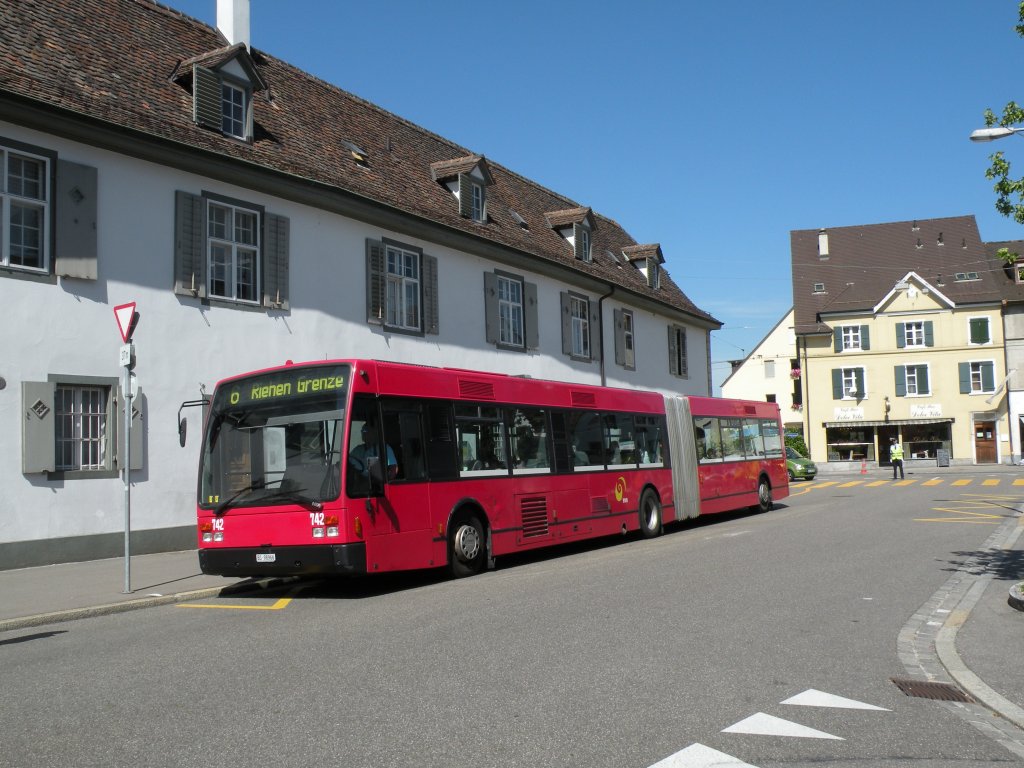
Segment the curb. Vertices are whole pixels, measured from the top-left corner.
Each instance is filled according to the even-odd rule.
[[[4,620],[0,620],[0,632],[29,628],[99,616],[116,614],[130,611],[215,597],[223,597],[283,585],[292,581],[297,577],[274,577],[253,581],[245,581],[222,587],[213,587],[161,596],[146,597],[95,606],[71,609]]]

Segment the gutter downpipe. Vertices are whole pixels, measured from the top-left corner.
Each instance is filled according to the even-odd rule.
[[[806,337],[803,338],[803,363],[801,367],[801,375],[802,398],[804,429],[804,439],[808,454],[808,459],[812,454],[810,421],[808,395],[809,393],[809,374]],[[797,336],[798,354],[799,359],[801,337]]]

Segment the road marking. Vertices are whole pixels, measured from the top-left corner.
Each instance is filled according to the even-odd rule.
[[[892,711],[881,707],[813,689],[801,693],[779,703],[786,705],[821,707],[884,711]]]
[[[944,481],[940,478],[933,478],[923,482],[922,485],[927,486],[933,486],[941,484]]]
[[[845,740],[840,737],[799,724],[759,712],[727,728],[723,729],[722,733],[733,733],[759,735],[840,740]]]
[[[985,479],[982,484],[985,486],[995,486],[999,485],[1000,481],[999,479]]]
[[[727,754],[698,743],[696,743],[654,764],[649,768],[757,768],[749,764]]]
[[[960,503],[964,507],[942,507],[932,508],[932,511],[947,513],[954,516],[939,518],[918,518],[913,521],[918,522],[957,523],[999,525],[1005,516],[996,513],[971,511],[971,508],[991,509],[995,506],[991,498],[987,499],[968,499]]]
[[[868,483],[866,487],[876,487],[888,484],[889,481],[885,480],[879,480]]]
[[[826,481],[817,483],[812,487],[817,488],[825,488],[834,485],[839,482],[834,480],[832,481]]]
[[[1024,485],[1024,479],[1015,479],[1012,484],[1016,486],[1019,486]]]
[[[972,479],[959,479],[952,482],[952,486],[965,486],[971,484]]]
[[[895,482],[894,485],[899,486],[908,486],[916,483],[917,481],[914,479],[902,479],[898,482]]]
[[[865,481],[861,480],[854,480],[838,485],[838,488],[846,488],[856,486],[861,484]]]
[[[271,605],[245,605],[223,604],[178,603],[175,607],[186,608],[211,609],[244,610],[278,611],[286,608],[292,601],[294,597],[305,585],[291,589],[286,596],[277,600]]]

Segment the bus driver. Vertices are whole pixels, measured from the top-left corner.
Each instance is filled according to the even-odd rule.
[[[351,466],[365,477],[369,477],[369,469],[372,464],[379,459],[379,443],[376,426],[369,422],[365,422],[361,429],[361,436],[362,442],[354,447],[349,455],[349,461]],[[387,479],[392,480],[397,476],[398,470],[396,457],[390,445],[386,445],[387,467]]]

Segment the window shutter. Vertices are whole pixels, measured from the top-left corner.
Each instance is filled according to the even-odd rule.
[[[860,335],[861,349],[866,351],[870,349],[870,339],[869,326],[865,325],[860,325]]]
[[[598,361],[603,359],[603,331],[600,312],[596,301],[588,301],[590,344],[590,355],[592,360]]]
[[[923,325],[924,329],[925,345],[928,347],[934,347],[934,338],[933,321],[925,321]]]
[[[201,197],[182,191],[176,191],[175,196],[175,257],[174,272],[175,276],[174,293],[201,298],[205,298],[207,294],[206,268],[206,227],[205,204]]]
[[[959,390],[961,394],[969,394],[971,391],[971,368],[970,363],[964,362],[958,363],[959,383]]]
[[[129,470],[143,470],[144,444],[145,435],[143,425],[144,397],[141,387],[137,387],[137,395],[131,400],[132,416],[130,431],[130,453]],[[123,441],[124,409],[127,402],[122,388],[118,385],[117,392],[118,404],[116,410],[116,426],[113,432],[116,436],[116,445],[114,446],[115,466],[119,471],[123,469]]]
[[[837,400],[842,399],[844,395],[843,390],[843,380],[842,369],[837,368],[831,370],[832,379],[833,399]]]
[[[855,371],[855,383],[857,390],[857,398],[860,399],[864,398],[866,394],[865,381],[865,372],[863,368],[857,368]]]
[[[459,183],[459,214],[463,217],[471,218],[473,209],[472,188],[471,176],[467,173],[461,173],[458,175]]]
[[[906,345],[905,323],[896,323],[896,344],[898,349],[903,349]]]
[[[23,414],[22,419],[22,472],[28,474],[35,473],[52,472],[55,468],[55,426],[54,415],[55,383],[23,381],[21,386]]]
[[[685,378],[689,377],[688,376],[687,337],[685,327],[677,327],[678,339],[677,343],[679,352],[679,375]]]
[[[439,335],[439,327],[438,259],[430,255],[423,254],[421,258],[422,262],[424,304],[423,329],[426,334]]]
[[[922,365],[917,367],[918,375],[918,394],[930,394],[930,387],[928,373],[928,365]]]
[[[990,339],[988,331],[988,322],[987,318],[974,318],[969,321],[970,335],[970,342],[973,344],[983,344],[988,343]]]
[[[982,388],[984,392],[994,391],[995,387],[994,378],[994,363],[990,362],[986,362],[981,364],[982,384]]]
[[[539,349],[539,315],[537,285],[529,282],[524,282],[524,318],[525,328],[524,330],[527,349]]]
[[[194,64],[193,69],[193,119],[200,126],[221,131],[223,127],[222,118],[222,104],[221,83],[219,75],[214,71]]]
[[[833,330],[834,342],[834,351],[838,353],[843,350],[842,329],[838,327]]]
[[[371,324],[383,325],[386,296],[385,251],[383,243],[372,239],[366,239],[366,284],[367,306],[367,322]]]
[[[583,245],[584,238],[582,232],[583,228],[580,223],[573,223],[574,249],[574,255],[576,259],[584,261],[586,260],[586,256]]]
[[[681,375],[679,370],[678,339],[675,326],[668,325],[668,344],[669,366],[670,374],[677,376]]]
[[[895,366],[895,397],[906,397],[906,366]]]
[[[97,222],[97,168],[61,160],[57,161],[55,205],[56,237],[55,248],[55,272],[58,276],[94,280],[98,278]]]
[[[265,214],[264,219],[264,270],[265,274],[263,307],[284,310],[289,310],[289,261],[290,239],[290,221],[287,217],[273,214]]]
[[[563,354],[572,355],[572,341],[571,304],[569,292],[560,292],[560,299],[561,323],[562,349]]]
[[[492,272],[484,272],[485,326],[485,335],[487,343],[496,344],[500,341],[500,325],[498,295],[498,276]]]
[[[613,312],[614,338],[614,356],[615,364],[621,366],[625,366],[625,333],[623,315],[623,311],[616,308]]]

